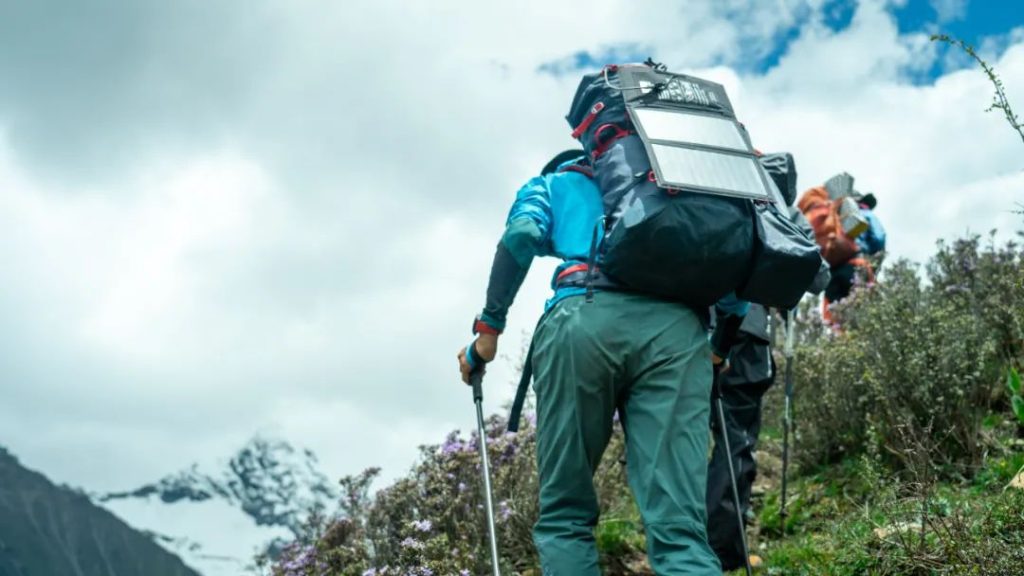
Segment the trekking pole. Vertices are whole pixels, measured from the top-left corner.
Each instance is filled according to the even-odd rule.
[[[785,333],[784,354],[786,363],[785,369],[784,429],[781,490],[780,515],[783,534],[787,531],[785,522],[788,514],[787,507],[787,478],[789,458],[789,447],[790,431],[792,427],[793,364],[794,330],[792,311],[785,311]]]
[[[500,576],[498,550],[497,544],[490,473],[482,404],[483,399],[482,382],[484,371],[483,362],[472,370],[469,377],[473,393],[473,398],[476,410],[479,446],[482,463],[482,471],[489,539],[492,568],[494,576]]]
[[[734,506],[736,510],[738,528],[741,541],[745,567],[747,576],[752,576],[752,570],[746,535],[742,508],[739,495],[738,486],[731,448],[729,441],[723,402],[720,389],[718,368],[715,369],[712,391],[722,440],[727,459]]]

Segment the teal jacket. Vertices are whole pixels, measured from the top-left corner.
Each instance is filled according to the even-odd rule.
[[[487,293],[487,303],[480,317],[484,323],[498,330],[504,330],[507,313],[535,257],[551,255],[562,260],[552,279],[553,296],[546,303],[547,310],[564,298],[585,292],[581,287],[558,287],[556,283],[559,274],[568,267],[587,262],[595,236],[600,239],[604,232],[600,224],[603,213],[602,196],[582,158],[563,164],[553,173],[532,178],[518,192],[507,219],[506,228],[497,248]],[[749,304],[730,295],[716,305],[722,313],[744,316]]]

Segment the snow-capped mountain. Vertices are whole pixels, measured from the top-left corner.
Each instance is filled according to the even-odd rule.
[[[318,508],[330,512],[335,510],[339,494],[336,484],[320,471],[317,458],[311,451],[296,449],[286,442],[256,437],[228,460],[210,466],[196,465],[135,489],[98,495],[96,501],[132,525],[152,534],[156,542],[180,556],[191,566],[206,576],[239,576],[252,564],[255,555],[298,534],[311,509]]]

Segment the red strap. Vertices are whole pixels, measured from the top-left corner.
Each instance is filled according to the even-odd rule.
[[[598,113],[604,109],[605,105],[601,102],[597,102],[591,109],[589,113],[580,124],[576,127],[572,133],[572,138],[577,139],[586,131],[595,120]]]
[[[474,334],[486,334],[499,335],[503,332],[485,323],[482,319],[479,319],[475,322],[473,330]]]
[[[593,178],[593,171],[591,168],[574,164],[574,165],[565,166],[558,171],[561,172],[575,172],[583,174],[588,177]]]
[[[601,144],[591,153],[591,157],[595,160],[606,152],[616,140],[636,133],[630,130],[626,130],[614,124],[604,124],[595,131],[594,137],[595,141],[599,141],[601,133],[608,129],[615,129],[615,134],[606,141]]]
[[[586,272],[589,268],[587,264],[580,263],[569,267],[562,271],[556,278],[556,283],[560,281],[566,277],[574,273],[579,272]]]

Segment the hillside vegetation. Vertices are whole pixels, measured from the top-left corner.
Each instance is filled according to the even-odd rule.
[[[1010,486],[1024,467],[1024,409],[1015,415],[1010,382],[1024,361],[1024,252],[1019,245],[972,237],[941,245],[923,270],[904,260],[889,265],[877,286],[860,288],[834,312],[841,332],[823,327],[808,301],[800,316],[795,364],[796,424],[788,519],[780,520],[778,474],[780,457],[781,385],[766,398],[766,433],[759,454],[762,470],[755,506],[760,517],[750,528],[752,546],[766,559],[767,574],[1019,574],[1024,572],[1024,490]],[[420,460],[409,474],[370,498],[367,490],[377,470],[341,481],[346,494],[338,518],[314,517],[305,538],[292,544],[268,570],[277,576],[392,574],[482,574],[488,571],[476,435],[454,432],[441,443],[422,446]],[[534,430],[529,421],[518,434],[506,434],[504,418],[492,415],[488,425],[488,445],[492,463],[503,574],[539,575],[529,531],[537,515]],[[607,575],[648,574],[641,521],[625,483],[621,430],[610,444],[597,477],[603,513],[596,535]]]

